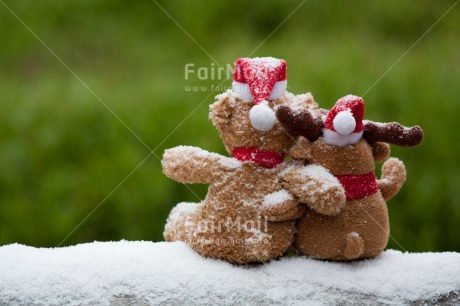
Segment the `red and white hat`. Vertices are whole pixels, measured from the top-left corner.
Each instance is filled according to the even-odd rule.
[[[280,98],[284,93],[287,86],[286,71],[286,61],[269,57],[262,58],[241,58],[236,61],[234,71],[233,91],[241,98],[249,102],[254,102],[256,105],[251,109],[250,116],[251,123],[254,128],[260,131],[267,131],[271,130],[276,120],[275,114],[268,106],[268,100]]]
[[[344,146],[357,143],[361,139],[364,128],[363,117],[364,119],[364,103],[362,98],[354,95],[347,95],[347,96],[340,98],[329,112],[325,120],[324,124],[323,139],[325,143],[340,146]]]

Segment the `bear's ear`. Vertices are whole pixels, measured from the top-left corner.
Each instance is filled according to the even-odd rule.
[[[302,136],[301,135],[298,139],[296,144],[291,148],[289,152],[289,156],[294,159],[300,159],[304,160],[308,162],[312,158],[311,153],[311,145],[310,141],[306,138]]]
[[[300,108],[304,109],[315,110],[319,107],[318,106],[314,99],[313,95],[309,92],[308,93],[297,95],[296,96],[296,108]]]
[[[210,105],[210,110],[209,117],[212,121],[213,125],[220,129],[225,126],[229,124],[234,107],[235,102],[236,104],[235,98],[228,96],[221,96],[217,101]]]

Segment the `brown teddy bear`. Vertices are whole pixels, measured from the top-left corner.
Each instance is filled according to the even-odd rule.
[[[298,205],[297,196],[305,202],[315,202],[321,211],[322,206],[334,210],[343,205],[345,201],[344,191],[337,179],[321,168],[310,167],[311,171],[299,162],[284,162],[284,157],[295,142],[284,130],[276,119],[275,110],[282,105],[288,105],[293,108],[300,108],[316,110],[317,106],[310,94],[295,96],[286,92],[286,62],[271,58],[259,58],[251,59],[243,58],[235,63],[233,89],[217,97],[217,101],[210,107],[210,118],[218,130],[227,151],[233,157],[226,157],[194,147],[178,147],[166,150],[162,162],[164,175],[182,183],[197,183],[210,184],[206,198],[200,203],[180,203],[171,211],[165,227],[164,236],[166,241],[183,241],[202,255],[226,260],[233,263],[263,262],[283,255],[293,243],[295,228],[295,219],[304,214],[305,206]],[[283,171],[290,173],[291,189],[295,195],[282,188],[282,181],[279,175]],[[312,190],[302,188],[300,182],[309,182],[318,187]],[[303,173],[297,175],[293,172],[303,168]]]
[[[345,205],[338,214],[322,214],[309,208],[298,223],[298,232],[295,243],[297,249],[300,253],[316,258],[331,260],[350,260],[375,257],[383,251],[387,244],[389,236],[389,223],[386,202],[399,191],[406,178],[406,172],[403,163],[395,158],[390,158],[383,164],[381,180],[377,180],[374,171],[376,162],[383,161],[389,157],[389,144],[401,146],[414,146],[422,142],[423,132],[420,127],[406,128],[397,123],[363,122],[364,104],[360,97],[349,95],[340,99],[326,116],[319,117],[311,114],[309,110],[293,110],[287,106],[280,107],[277,112],[277,118],[292,136],[300,136],[296,145],[291,149],[290,154],[293,158],[301,159],[306,163],[322,165],[338,178],[345,190],[347,200]]]

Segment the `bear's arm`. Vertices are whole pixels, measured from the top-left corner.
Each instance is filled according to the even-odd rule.
[[[204,184],[213,182],[222,177],[225,173],[236,169],[241,166],[241,162],[235,159],[226,157],[215,153],[211,153],[196,147],[186,146],[179,146],[165,151],[162,161],[163,173],[168,177],[182,183],[200,183]]]
[[[283,181],[283,187],[296,197],[298,197],[300,202],[304,203],[317,212],[326,215],[334,215],[338,214],[344,205],[346,200],[345,192],[339,181],[323,167],[318,165],[299,166],[290,166],[280,173],[280,175]]]
[[[298,200],[293,197],[289,192],[284,189],[280,190],[272,193],[265,196],[262,205],[262,213],[265,218],[269,221],[283,221],[294,220],[301,217],[305,211],[305,205],[299,205]]]

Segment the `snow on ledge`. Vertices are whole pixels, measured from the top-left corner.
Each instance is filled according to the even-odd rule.
[[[264,304],[304,305],[307,301],[314,304],[366,303],[404,304],[412,302],[423,304],[447,303],[452,304],[460,302],[460,253],[403,253],[389,249],[376,259],[349,263],[324,262],[302,257],[288,257],[262,265],[236,266],[221,261],[204,258],[195,253],[181,242],[170,243],[134,242],[121,241],[117,242],[97,242],[55,249],[36,248],[15,244],[0,247],[0,304],[19,304],[23,305],[42,304],[73,304],[77,305],[100,304],[152,304],[171,305],[194,304]]]

